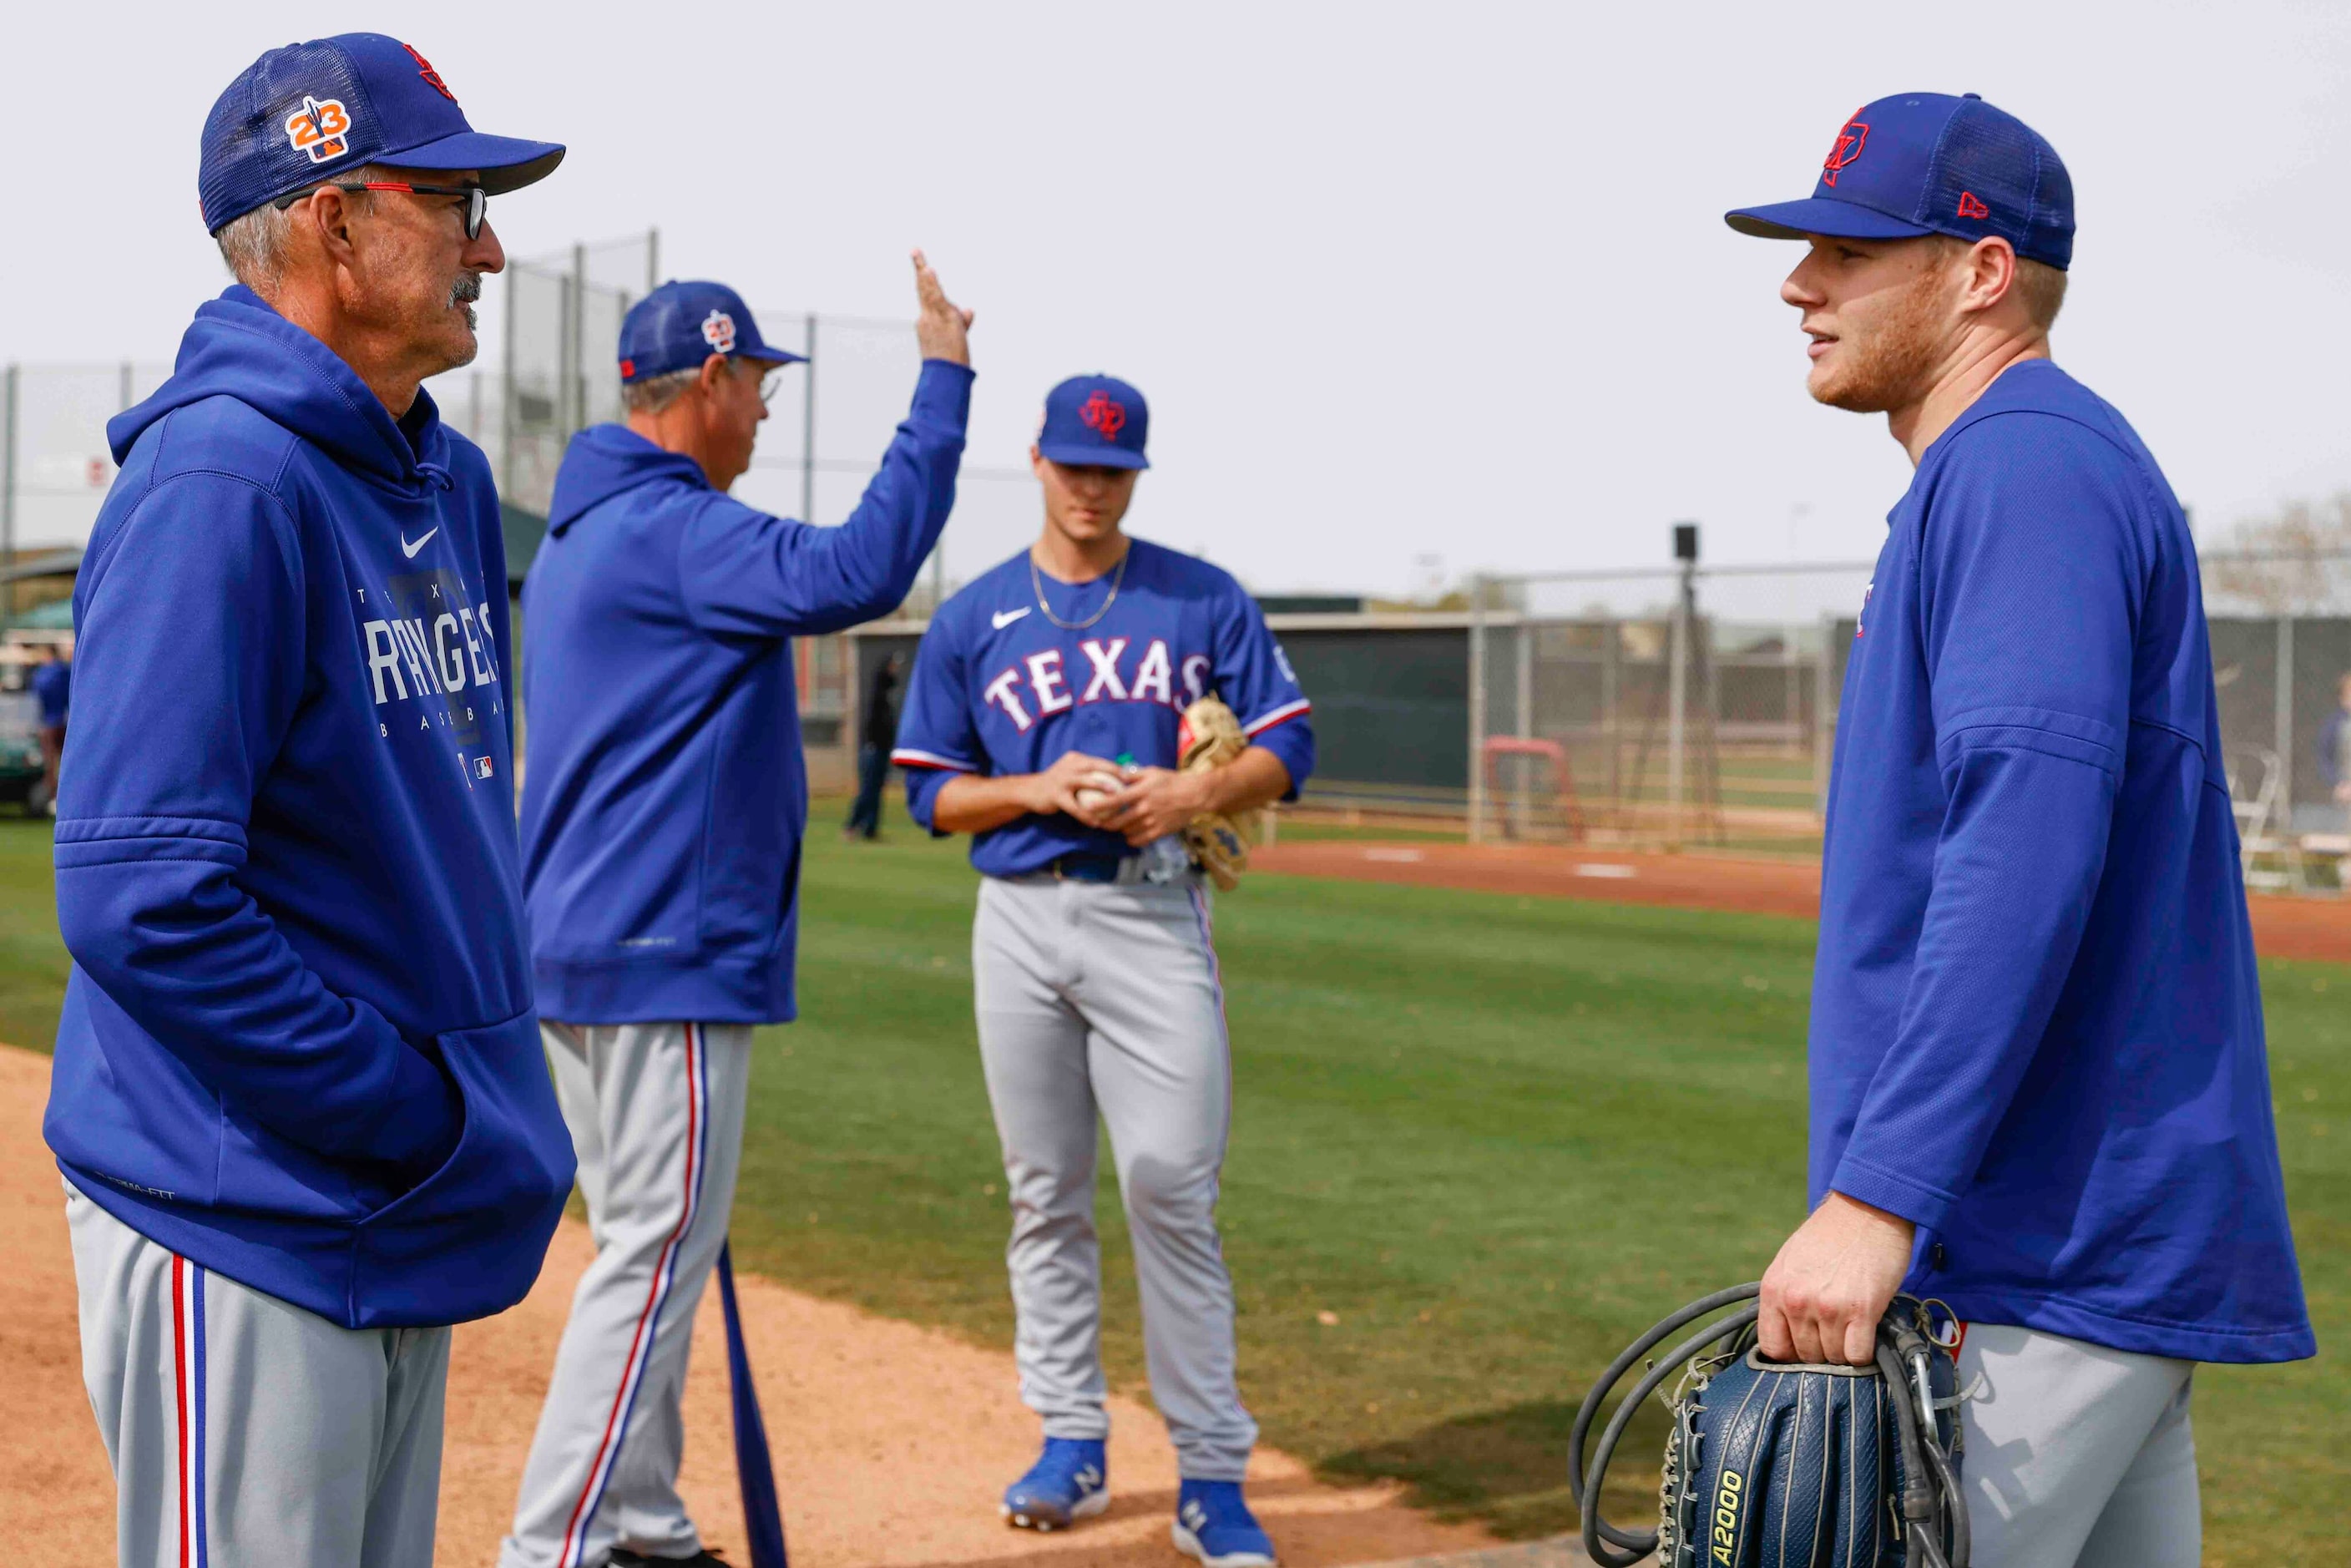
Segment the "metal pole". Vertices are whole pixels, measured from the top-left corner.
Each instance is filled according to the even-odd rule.
[[[659,263],[659,232],[657,227],[650,227],[647,233],[646,252],[645,292],[648,296],[658,287],[660,280]]]
[[[1487,649],[1486,577],[1476,573],[1470,580],[1471,612],[1468,668],[1469,756],[1468,841],[1473,844],[1482,842],[1486,797],[1484,776],[1484,747],[1487,725]]]
[[[815,507],[814,486],[817,393],[817,357],[818,317],[812,310],[806,316],[804,342],[805,364],[802,443],[801,520],[813,524]]]
[[[1669,835],[1678,841],[1682,827],[1688,640],[1694,588],[1693,563],[1684,562],[1681,574],[1681,589],[1675,606],[1670,632],[1669,697],[1667,793],[1668,805]]]
[[[1824,615],[1822,623],[1822,644],[1815,664],[1815,689],[1813,722],[1813,754],[1817,812],[1824,823],[1828,806],[1828,791],[1833,762],[1833,708],[1838,695],[1832,685],[1830,673],[1839,624],[1834,615]]]
[[[566,329],[569,362],[567,383],[569,390],[570,409],[562,435],[564,441],[586,424],[587,405],[585,336],[585,298],[587,284],[587,248],[583,242],[573,246],[573,263]]]
[[[932,556],[932,585],[931,613],[935,617],[946,594],[946,576],[945,567],[944,538],[935,547]]]
[[[507,500],[518,502],[515,473],[516,453],[515,432],[517,411],[515,364],[519,302],[519,267],[510,266],[506,274],[507,302],[502,327],[502,370],[500,393],[499,491]]]
[[[1604,622],[1601,677],[1602,735],[1606,747],[1606,775],[1608,798],[1621,819],[1624,813],[1619,703],[1620,666],[1622,652],[1622,622],[1612,613]]]
[[[1514,657],[1514,733],[1522,739],[1533,737],[1533,648],[1534,630],[1523,607],[1519,611],[1512,636]],[[1530,790],[1522,772],[1520,786],[1510,792],[1509,808],[1518,833],[1523,838],[1529,828]]]
[[[119,411],[127,412],[133,406],[134,366],[132,361],[126,360],[120,366],[119,392]]]
[[[2293,831],[2293,786],[2295,770],[2294,711],[2294,618],[2283,614],[2278,620],[2276,669],[2273,703],[2275,747],[2280,759],[2281,787],[2279,801],[2283,831],[2290,836]]]
[[[20,366],[11,361],[0,382],[5,382],[5,423],[0,423],[0,560],[12,570],[16,561],[16,500],[18,485],[17,434],[21,383]],[[0,583],[0,632],[5,632],[12,621],[16,589],[13,578]]]

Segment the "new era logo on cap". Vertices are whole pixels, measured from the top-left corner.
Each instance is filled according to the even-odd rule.
[[[1991,237],[2005,238],[2020,256],[2062,269],[2069,265],[2075,226],[2070,177],[2053,146],[2027,125],[1976,96],[1911,93],[1876,100],[1855,111],[1836,131],[1811,198],[1732,211],[1725,220],[1740,232],[1768,237],[1798,238],[1813,235],[1858,239],[1899,239],[1939,233],[1971,241]]]

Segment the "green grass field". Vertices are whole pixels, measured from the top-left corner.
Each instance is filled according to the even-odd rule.
[[[1567,1426],[1587,1377],[1651,1318],[1707,1289],[1756,1276],[1802,1210],[1802,1038],[1813,931],[1799,921],[1261,876],[1217,908],[1235,1046],[1238,1114],[1225,1186],[1226,1247],[1239,1295],[1243,1385],[1270,1441],[1338,1479],[1403,1478],[1426,1504],[1527,1536],[1572,1527],[1563,1458]],[[747,1265],[782,1281],[1002,1345],[1012,1326],[1001,1265],[1006,1199],[969,1022],[967,946],[974,883],[956,844],[925,842],[901,821],[882,846],[843,846],[831,828],[839,806],[820,802],[805,870],[800,1024],[762,1032],[735,1240]],[[2345,1469],[2333,1447],[2351,1391],[2339,1360],[2199,1373],[2196,1415],[2212,1564],[2340,1564],[2351,1556],[2351,1532],[2334,1500]],[[2330,1353],[2351,1326],[2351,967],[2273,963],[2263,970],[2285,1161],[2313,1306]],[[47,836],[37,825],[0,824],[0,1033],[44,1044],[61,961],[46,914]],[[1143,1391],[1139,1328],[1114,1192],[1104,1186],[1107,1352],[1115,1382]],[[1626,1517],[1650,1507],[1630,1479],[1613,1506]]]

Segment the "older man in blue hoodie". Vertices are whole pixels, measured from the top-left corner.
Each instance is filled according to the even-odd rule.
[[[526,957],[511,777],[512,690],[502,540],[490,472],[480,452],[443,427],[421,381],[473,358],[479,278],[504,265],[485,202],[550,172],[562,147],[476,134],[425,57],[388,37],[350,34],[266,53],[218,99],[202,139],[202,213],[240,282],[196,313],[170,382],[109,428],[120,471],[94,528],[77,588],[76,763],[64,779],[55,840],[59,921],[72,958],[45,1130],[66,1177],[87,1386],[117,1480],[120,1562],[420,1568],[432,1563],[450,1323],[504,1310],[528,1291],[570,1186],[573,1161],[540,1058]]]
[[[921,367],[911,408],[859,506],[841,528],[820,528],[760,513],[726,494],[747,467],[777,369],[799,357],[768,346],[740,297],[716,282],[668,282],[630,311],[618,350],[628,420],[578,434],[558,475],[549,535],[526,587],[525,877],[545,1039],[599,1249],[578,1291],[501,1560],[504,1568],[713,1562],[674,1489],[683,1445],[680,1406],[695,1308],[724,1240],[740,1152],[753,1025],[791,1019],[799,853],[807,807],[790,638],[838,630],[888,612],[905,597],[951,511],[968,411],[968,313],[953,305],[916,251]]]

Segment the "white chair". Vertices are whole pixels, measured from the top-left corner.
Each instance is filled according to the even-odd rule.
[[[2277,753],[2265,747],[2245,747],[2228,749],[2224,758],[2231,797],[2240,839],[2242,873],[2247,888],[2267,891],[2290,891],[2299,886],[2304,877],[2300,846],[2286,830],[2282,805],[2284,779],[2283,768]]]

